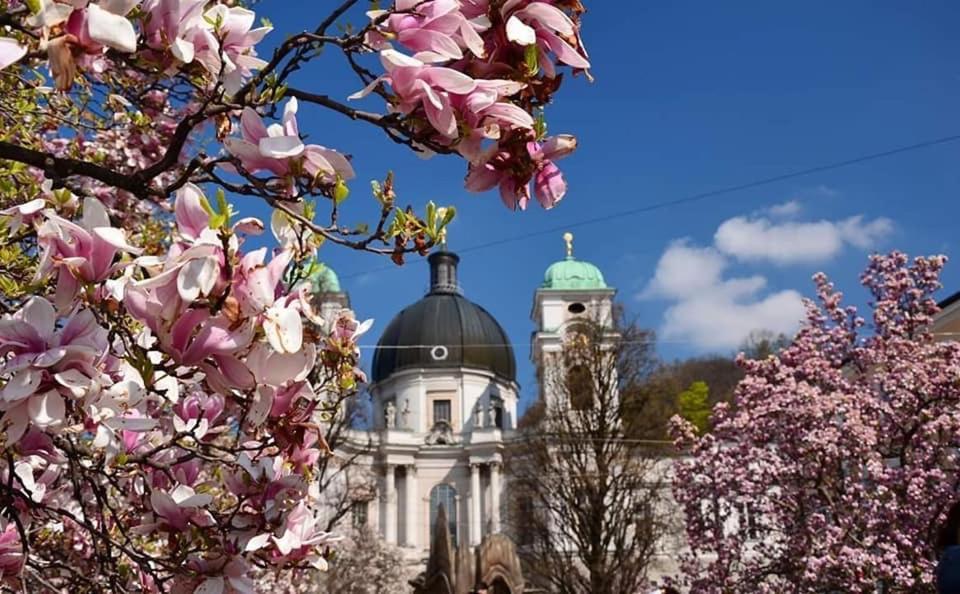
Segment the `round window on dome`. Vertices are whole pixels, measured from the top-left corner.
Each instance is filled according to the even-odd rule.
[[[442,361],[447,359],[449,352],[446,346],[441,345],[437,345],[432,348],[430,352],[432,358],[436,361]]]
[[[579,302],[575,302],[568,306],[568,311],[573,314],[580,314],[587,310],[584,304]]]

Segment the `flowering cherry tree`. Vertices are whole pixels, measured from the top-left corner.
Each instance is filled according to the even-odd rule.
[[[762,360],[739,360],[747,375],[737,388],[735,405],[720,404],[713,410],[713,430],[698,439],[690,423],[674,420],[680,444],[690,448],[691,459],[677,464],[674,493],[685,512],[690,552],[683,560],[687,584],[695,592],[934,592],[935,536],[943,516],[960,494],[958,459],[960,440],[960,343],[937,341],[931,330],[943,257],[917,258],[911,262],[901,253],[873,257],[861,280],[873,297],[872,333],[864,333],[865,322],[854,307],[843,307],[842,297],[822,274],[815,277],[819,305],[808,301],[806,323],[790,346]]]
[[[326,320],[317,313],[309,278],[323,243],[388,255],[400,263],[408,252],[426,253],[455,214],[453,209],[399,207],[392,173],[372,185],[380,219],[357,228],[339,223],[354,174],[352,158],[332,147],[307,142],[296,114],[305,102],[383,130],[389,139],[422,153],[452,155],[466,161],[466,188],[479,191],[498,187],[507,207],[524,208],[532,195],[547,209],[564,197],[566,185],[555,161],[576,148],[572,135],[547,136],[543,109],[561,85],[561,68],[585,74],[589,64],[579,33],[580,3],[575,0],[402,0],[364,14],[359,0],[342,1],[311,29],[288,37],[269,55],[256,49],[272,28],[239,2],[207,0],[2,0],[0,9],[0,406],[0,588],[29,592],[101,592],[248,593],[260,590],[255,577],[324,568],[338,540],[322,517],[322,461],[331,455],[326,433],[342,402],[363,380],[356,341],[371,326],[346,309]],[[323,50],[340,52],[357,79],[356,95],[339,101],[296,74]],[[226,196],[259,198],[273,208],[270,222],[238,217]],[[247,241],[270,228],[278,247],[249,249]],[[359,26],[330,31],[348,17],[362,19]],[[364,112],[356,106],[376,98],[381,108]]]

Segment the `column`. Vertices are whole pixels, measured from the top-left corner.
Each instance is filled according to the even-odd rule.
[[[412,464],[405,466],[405,522],[404,545],[411,547],[418,547],[418,529],[420,525],[418,501],[418,488],[416,476],[415,466]]]
[[[470,464],[471,474],[470,513],[470,543],[473,545],[479,545],[481,541],[481,503],[480,480],[480,464]]]
[[[491,510],[491,531],[493,534],[500,532],[500,492],[501,488],[500,481],[500,462],[492,462],[489,467],[490,471]]]
[[[397,499],[395,485],[395,466],[390,464],[385,464],[385,491],[384,495],[385,503],[385,525],[383,533],[386,542],[393,544],[397,543]]]

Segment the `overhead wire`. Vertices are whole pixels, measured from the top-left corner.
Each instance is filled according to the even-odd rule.
[[[653,203],[638,207],[621,210],[564,224],[468,246],[458,249],[458,253],[467,253],[501,245],[595,224],[634,215],[695,202],[792,179],[833,170],[918,150],[946,144],[960,140],[960,133],[901,146],[886,150],[787,172],[750,181],[722,187],[673,199]],[[341,279],[355,278],[376,272],[396,269],[396,266],[382,266],[365,271],[340,275]]]

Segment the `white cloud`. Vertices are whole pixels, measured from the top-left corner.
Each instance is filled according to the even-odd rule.
[[[772,217],[781,218],[789,218],[797,215],[802,211],[802,206],[798,200],[792,200],[772,206],[767,210]]]
[[[793,222],[776,223],[765,217],[735,217],[723,222],[717,230],[714,239],[716,247],[723,253],[745,261],[766,261],[780,265],[824,262],[836,256],[848,244],[861,249],[869,249],[894,229],[890,219],[882,218],[866,221],[860,215],[839,221]]]
[[[658,296],[672,298],[683,298],[688,295],[711,288],[719,282],[723,271],[727,264],[726,258],[714,249],[690,246],[688,240],[677,240],[672,243],[660,258],[654,277],[645,292],[649,296]]]
[[[780,265],[821,263],[835,257],[846,247],[869,249],[893,231],[893,223],[884,217],[867,221],[862,215],[836,221],[825,220],[806,222],[790,220],[801,212],[801,204],[795,200],[772,206],[762,213],[728,219],[719,226],[714,237],[714,245],[706,247],[698,246],[685,239],[672,242],[662,254],[653,277],[641,293],[641,298],[661,298],[669,301],[660,332],[663,339],[687,342],[698,350],[727,350],[737,348],[752,331],[763,330],[793,335],[805,314],[801,294],[794,290],[769,291],[764,276],[746,274],[738,276],[729,274],[729,269],[736,263],[766,262]],[[825,193],[834,191],[824,188],[817,190]]]
[[[715,249],[692,246],[686,241],[676,241],[661,256],[654,276],[643,295],[665,297],[676,302],[665,311],[661,335],[666,340],[689,341],[695,347],[702,350],[736,348],[751,331],[764,329],[791,335],[796,329],[804,313],[800,294],[790,290],[759,296],[766,285],[766,278],[754,276],[723,279],[722,274],[728,263],[727,259]]]

